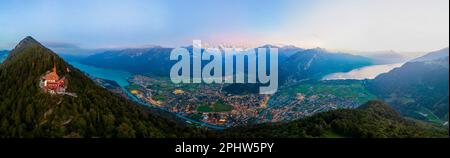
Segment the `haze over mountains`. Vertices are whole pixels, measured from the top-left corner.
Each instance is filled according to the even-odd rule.
[[[305,50],[304,48],[300,48],[295,46],[290,45],[284,46],[278,46],[267,44],[256,48],[264,48],[268,49],[273,48],[277,48],[279,53],[279,63],[284,61],[291,56],[297,53],[298,52]]]
[[[174,61],[170,61],[169,57],[172,50],[172,48],[153,47],[155,48],[148,48],[128,49],[113,51],[108,51],[101,53],[92,55],[82,59],[78,61],[85,64],[106,68],[124,70],[133,73],[146,73],[159,76],[168,76],[170,71],[171,66],[176,62]]]
[[[278,48],[279,56],[279,65],[283,65],[287,64],[289,66],[280,66],[280,71],[285,71],[282,69],[287,67],[292,68],[297,68],[299,73],[319,77],[330,72],[336,72],[349,71],[356,68],[372,64],[372,59],[364,57],[341,53],[327,51],[327,50],[319,48],[306,50],[304,49],[292,46],[279,47],[271,45],[265,45],[257,48]],[[155,48],[127,49],[112,51],[108,51],[92,55],[78,60],[78,61],[82,63],[105,68],[110,68],[123,70],[135,73],[144,73],[167,76],[171,66],[176,62],[169,59],[171,48],[153,47]],[[312,74],[317,73],[318,69],[327,63],[329,64],[328,69],[325,67],[321,70],[327,70],[327,72],[323,72],[323,74]],[[300,79],[305,78],[297,74],[295,78]],[[340,65],[330,68],[331,64],[335,64]]]
[[[409,58],[397,52],[393,51],[378,51],[380,52],[375,52],[365,53],[363,56],[373,59],[374,64],[389,64],[406,62],[408,59]]]

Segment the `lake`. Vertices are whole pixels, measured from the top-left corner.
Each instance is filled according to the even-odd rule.
[[[96,78],[100,78],[108,80],[114,81],[122,87],[125,87],[129,85],[129,82],[126,80],[129,79],[132,75],[132,74],[128,72],[119,70],[108,69],[96,67],[91,66],[80,63],[79,62],[69,61],[69,64],[79,69],[85,73],[91,76]]]
[[[347,72],[341,72],[330,74],[324,77],[323,80],[339,80],[352,79],[356,80],[373,79],[377,76],[383,73],[386,73],[390,71],[395,68],[401,67],[404,63],[394,63],[396,64],[392,64],[376,65],[368,66],[352,70],[353,71]]]

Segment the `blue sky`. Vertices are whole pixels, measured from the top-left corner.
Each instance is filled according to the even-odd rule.
[[[376,1],[370,0],[263,0],[131,0],[127,1],[119,0],[69,0],[61,1],[53,0],[1,0],[0,5],[0,49],[11,49],[21,38],[30,35],[48,45],[72,47],[97,48],[143,47],[149,45],[177,46],[190,44],[194,40],[199,39],[206,43],[217,44],[227,44],[247,46],[254,46],[267,43],[278,44],[290,44],[302,47],[322,47],[334,49],[377,51],[378,50],[415,51],[429,51],[448,46],[449,33],[448,0],[380,0]]]

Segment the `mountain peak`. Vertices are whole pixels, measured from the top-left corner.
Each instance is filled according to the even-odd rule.
[[[19,42],[16,46],[15,49],[26,46],[33,45],[42,45],[39,42],[32,37],[30,36],[28,36],[26,37]]]
[[[276,45],[270,44],[267,44],[263,45],[257,48],[279,48],[281,47]]]
[[[7,61],[11,60],[20,54],[27,52],[26,50],[30,48],[36,47],[42,49],[48,49],[45,47],[40,43],[32,37],[31,36],[27,36],[18,43],[15,47],[9,54],[7,58],[4,62],[6,63]],[[36,52],[34,51],[28,51],[31,52]]]
[[[27,36],[21,41],[26,40],[28,40],[38,42],[31,36]]]

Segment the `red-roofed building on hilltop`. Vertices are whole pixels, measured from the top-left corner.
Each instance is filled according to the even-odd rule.
[[[56,65],[54,65],[53,70],[54,71],[49,71],[43,76],[42,77],[40,81],[40,87],[46,92],[53,94],[64,93],[66,89],[65,83],[65,79],[64,77],[60,78],[57,73]]]

